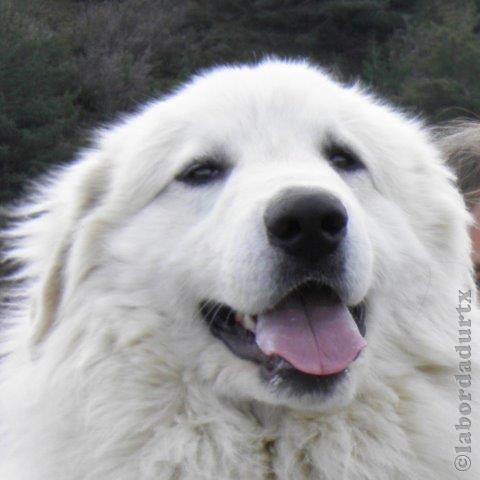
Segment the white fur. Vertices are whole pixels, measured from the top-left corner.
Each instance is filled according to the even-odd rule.
[[[303,63],[267,61],[258,65],[220,68],[196,78],[173,95],[153,103],[99,134],[95,147],[84,152],[76,162],[45,179],[29,204],[17,210],[19,222],[7,235],[13,236],[10,257],[24,266],[17,307],[8,307],[5,321],[10,325],[3,363],[0,405],[2,433],[0,472],[1,480],[199,480],[203,479],[442,480],[480,478],[479,451],[475,444],[471,471],[459,474],[453,469],[454,448],[458,443],[458,387],[453,376],[458,372],[458,358],[454,348],[458,343],[458,290],[473,289],[467,230],[469,219],[450,175],[422,127],[355,87],[343,87],[317,69]],[[272,255],[262,227],[262,212],[269,199],[288,186],[309,186],[335,194],[344,202],[350,215],[347,255],[348,304],[367,298],[367,347],[345,381],[330,398],[292,398],[260,382],[255,364],[238,359],[210,334],[196,311],[199,300],[210,297],[245,312],[261,312],[270,306],[273,286]],[[208,187],[191,188],[173,179],[191,159],[220,152],[235,165],[228,179]],[[347,144],[361,156],[369,171],[341,175],[330,167],[319,148],[328,136]],[[473,326],[473,371],[480,372],[478,333]],[[480,419],[480,405],[472,403],[473,418]],[[477,380],[474,402],[480,397]]]

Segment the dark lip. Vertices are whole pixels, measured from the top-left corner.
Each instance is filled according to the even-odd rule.
[[[212,300],[205,300],[200,303],[200,314],[207,324],[212,335],[222,341],[231,352],[238,357],[252,362],[259,365],[261,377],[267,381],[275,376],[281,379],[293,394],[321,391],[325,393],[331,390],[338,380],[345,376],[346,370],[331,375],[319,376],[307,374],[298,370],[285,360],[277,356],[266,356],[257,345],[254,333],[246,329],[235,320],[237,312],[229,306]],[[366,325],[365,318],[366,314],[365,301],[354,306],[348,307],[363,337],[366,333]],[[330,294],[338,297],[331,287],[311,281],[307,281],[286,293],[282,298],[291,295],[294,291],[306,288],[320,288],[323,292],[330,289]]]

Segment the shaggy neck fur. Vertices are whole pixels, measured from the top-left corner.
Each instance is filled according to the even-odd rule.
[[[162,340],[157,328],[158,315],[140,307],[130,306],[107,311],[100,305],[73,304],[67,331],[61,322],[42,347],[50,351],[49,357],[40,355],[30,366],[26,357],[9,359],[23,364],[18,376],[5,385],[5,394],[24,399],[25,403],[9,404],[11,416],[16,421],[15,430],[24,429],[26,434],[15,445],[11,463],[2,467],[9,475],[1,478],[43,479],[50,478],[125,480],[138,477],[143,480],[212,479],[211,472],[223,479],[281,480],[318,478],[324,480],[418,479],[451,480],[449,461],[454,417],[447,420],[452,386],[447,380],[454,375],[450,360],[426,356],[423,363],[401,347],[405,340],[393,337],[384,339],[385,351],[375,348],[375,320],[402,325],[402,317],[391,302],[391,318],[373,318],[370,359],[372,371],[364,380],[355,399],[349,406],[327,414],[297,411],[246,400],[238,401],[218,397],[209,385],[199,383],[196,371],[189,371]],[[26,473],[13,460],[23,450],[30,453],[30,467]],[[168,354],[161,359],[153,357],[160,344]],[[116,321],[124,324],[122,338],[115,333]],[[439,305],[439,311],[456,310],[450,299],[447,306]],[[436,427],[435,442],[430,438],[428,424]],[[439,476],[438,465],[445,465],[445,476]],[[69,458],[82,458],[81,464],[69,463]],[[430,320],[419,315],[417,320],[426,325]],[[435,300],[422,294],[422,302]],[[155,368],[143,369],[153,361]],[[418,340],[415,350],[423,348]],[[68,381],[73,374],[76,382]]]

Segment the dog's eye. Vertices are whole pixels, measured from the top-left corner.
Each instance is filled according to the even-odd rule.
[[[337,170],[350,172],[362,169],[366,168],[365,167],[361,160],[355,154],[350,151],[340,147],[333,147],[328,149],[326,153],[329,163]]]
[[[176,176],[176,179],[181,182],[196,186],[202,185],[213,182],[223,177],[226,170],[225,166],[212,160],[206,160],[204,161],[197,161],[190,165]]]

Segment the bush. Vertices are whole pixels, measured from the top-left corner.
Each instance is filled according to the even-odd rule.
[[[72,15],[73,22],[64,25],[62,33],[72,48],[76,81],[80,89],[79,103],[89,120],[112,118],[117,112],[129,110],[136,104],[143,101],[157,89],[163,87],[161,79],[165,76],[165,71],[159,69],[155,63],[168,56],[163,56],[172,32],[176,30],[175,20],[179,18],[178,10],[183,10],[172,0],[151,1],[141,0],[86,2],[77,6]],[[175,54],[181,55],[180,46],[174,46]],[[157,78],[151,74],[156,68]]]
[[[64,159],[70,154],[69,139],[78,116],[73,104],[77,92],[72,87],[71,73],[67,50],[61,41],[48,33],[40,30],[34,22],[21,15],[10,3],[4,2],[0,4],[0,162],[1,169],[0,188],[0,204],[18,195],[22,188],[25,179],[32,178],[48,165],[55,164]]]
[[[405,32],[393,36],[385,46],[377,46],[364,64],[364,77],[397,102],[426,115],[430,120],[441,121],[457,116],[478,116],[480,108],[480,39],[477,28],[479,22],[478,9],[473,1],[456,0],[448,2],[437,0],[428,4],[411,19]]]

